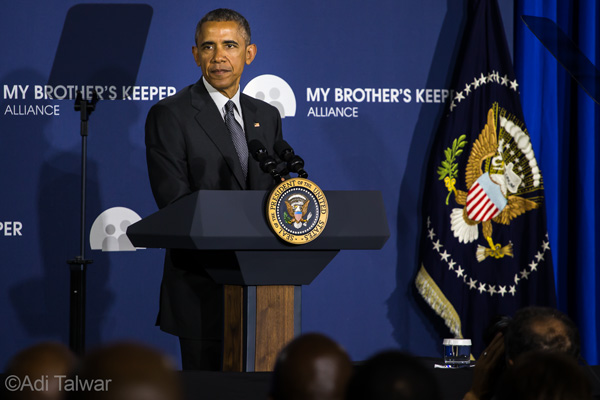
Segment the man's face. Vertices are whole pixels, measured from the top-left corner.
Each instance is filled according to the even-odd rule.
[[[238,23],[231,21],[217,22],[212,21],[203,23],[197,41],[197,45],[193,47],[193,52],[196,63],[201,68],[204,78],[215,88],[229,98],[234,96],[238,88],[244,66],[252,62],[256,54],[256,46],[253,44],[246,46],[246,42]]]

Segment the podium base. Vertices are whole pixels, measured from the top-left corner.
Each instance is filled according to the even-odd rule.
[[[223,371],[239,372],[272,371],[278,354],[285,345],[301,332],[301,286],[292,285],[247,286],[231,285],[225,285],[225,319],[224,342]]]

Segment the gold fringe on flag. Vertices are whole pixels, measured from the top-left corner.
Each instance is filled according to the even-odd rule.
[[[460,318],[454,307],[446,297],[428,273],[423,265],[422,265],[416,277],[415,284],[420,294],[433,310],[444,320],[445,324],[456,338],[463,338]]]

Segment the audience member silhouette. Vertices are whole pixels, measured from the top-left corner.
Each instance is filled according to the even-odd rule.
[[[67,377],[75,367],[77,359],[67,346],[57,342],[43,342],[27,348],[14,355],[6,367],[6,375],[19,377],[20,389],[8,393],[9,399],[22,400],[59,400],[63,398],[64,392],[60,390],[60,384],[58,376]]]
[[[163,354],[152,348],[140,344],[123,342],[111,344],[92,351],[83,358],[81,366],[77,372],[78,380],[90,382],[96,382],[101,390],[92,390],[80,391],[72,393],[74,399],[99,400],[181,400],[183,396],[180,378],[173,365]]]
[[[506,328],[504,333],[498,333],[476,362],[471,388],[464,398],[466,400],[484,400],[492,398],[504,369],[513,365],[520,356],[532,351],[542,350],[562,353],[575,359],[580,355],[580,340],[577,328],[567,315],[553,308],[531,306],[518,310]]]
[[[412,355],[400,351],[388,350],[377,354],[367,360],[363,365],[359,366],[349,385],[347,399],[353,400],[441,400],[441,393],[434,375],[431,370]]]
[[[533,351],[522,355],[516,361],[512,367],[508,369],[501,382],[496,398],[498,400],[588,400],[592,399],[590,382],[584,372],[572,356],[564,353],[541,351]]]
[[[309,333],[300,336],[288,344],[279,354],[274,368],[269,396],[270,400],[341,400],[345,398],[347,384],[352,374],[352,364],[347,352],[333,340],[321,334],[315,333]]]
[[[505,345],[506,356],[509,363],[515,361],[521,355],[533,350],[546,350],[564,353],[574,358],[580,357],[580,340],[578,330],[575,324],[568,316],[556,309],[544,307],[526,307],[516,312],[506,332]]]

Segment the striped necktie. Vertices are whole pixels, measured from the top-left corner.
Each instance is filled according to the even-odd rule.
[[[226,103],[225,107],[226,111],[224,119],[227,127],[230,132],[232,140],[239,158],[245,178],[247,178],[248,166],[248,157],[249,153],[246,139],[244,131],[235,118],[234,112],[235,104],[231,100]]]

